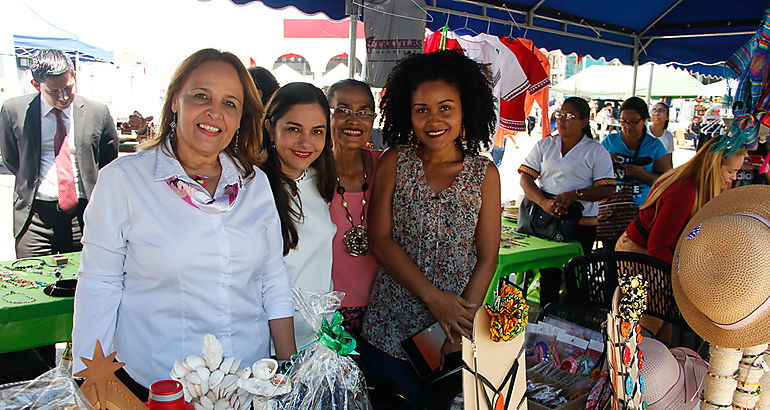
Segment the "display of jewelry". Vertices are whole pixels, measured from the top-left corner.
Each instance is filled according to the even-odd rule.
[[[612,305],[612,311],[608,313],[607,328],[607,355],[611,388],[613,393],[613,410],[631,410],[638,409],[646,410],[648,404],[641,400],[641,395],[644,390],[644,380],[640,372],[644,360],[643,353],[637,346],[642,341],[641,327],[638,322],[646,308],[647,284],[642,276],[634,273],[625,267],[621,267],[619,285],[614,294]]]

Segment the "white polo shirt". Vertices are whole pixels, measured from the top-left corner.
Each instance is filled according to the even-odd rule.
[[[561,155],[562,140],[558,134],[542,138],[527,156],[519,168],[519,173],[525,173],[539,181],[538,186],[545,192],[556,195],[565,192],[577,189],[583,189],[598,185],[615,185],[615,179],[612,161],[609,153],[600,143],[584,135],[580,142],[563,156]],[[596,202],[580,200],[584,207],[582,224],[594,224],[598,213],[598,206]]]

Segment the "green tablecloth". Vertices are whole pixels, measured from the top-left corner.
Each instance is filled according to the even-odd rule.
[[[500,279],[514,273],[522,273],[533,269],[554,268],[561,268],[569,260],[583,254],[582,248],[578,242],[554,242],[531,236],[519,241],[521,243],[526,243],[526,246],[513,246],[509,248],[500,247],[497,267],[484,301],[492,304],[494,296],[494,291],[497,287]],[[515,228],[515,223],[503,218],[503,228]]]
[[[71,340],[73,308],[73,297],[51,297],[43,294],[43,287],[28,289],[11,285],[4,281],[0,281],[6,287],[0,287],[0,336],[0,353],[12,352]],[[32,269],[37,272],[20,272],[9,269],[13,261],[0,262],[0,275],[15,275],[23,279],[47,283],[55,282],[56,278],[53,273],[55,268],[48,266],[42,268],[44,274],[40,274],[40,269]],[[67,265],[61,269],[62,277],[66,279],[72,278],[77,272],[80,260],[80,253],[66,254],[70,259]],[[30,299],[20,295],[10,294],[10,291],[20,292],[35,300],[28,303],[9,303],[2,299],[14,301],[25,301]],[[33,265],[36,261],[22,261],[22,265]],[[48,256],[41,259],[50,265],[52,259]]]

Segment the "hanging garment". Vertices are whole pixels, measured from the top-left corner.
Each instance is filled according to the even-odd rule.
[[[426,36],[424,46],[424,52],[427,53],[435,52],[441,50],[440,46],[442,38],[442,33],[440,29]],[[445,40],[445,50],[456,50],[462,53],[463,50],[459,43],[456,39],[447,37]]]
[[[500,39],[503,44],[515,54],[523,69],[530,85],[527,89],[531,95],[535,95],[546,87],[550,85],[550,77],[546,72],[535,54],[517,40],[505,37]],[[514,131],[526,131],[525,121],[526,117],[525,110],[525,96],[522,94],[512,98],[503,97],[500,108],[500,124],[503,128]]]

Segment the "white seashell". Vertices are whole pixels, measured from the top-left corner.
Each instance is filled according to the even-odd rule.
[[[242,360],[240,359],[234,359],[230,367],[229,372],[229,373],[234,374],[237,372],[242,362]]]
[[[238,387],[239,386],[235,383],[232,383],[232,384],[224,388],[225,390],[225,394],[226,396],[232,394]],[[238,379],[237,377],[236,375],[236,379]]]
[[[239,379],[238,376],[229,374],[225,376],[220,384],[220,388],[222,389],[230,387],[232,385]]]
[[[228,357],[223,360],[219,367],[219,371],[220,370],[226,374],[232,373],[230,371],[230,367],[231,367],[234,361],[234,357]]]
[[[235,373],[238,377],[242,379],[246,379],[250,377],[251,373],[251,369],[250,367],[246,367],[244,368],[239,370]]]
[[[255,378],[262,380],[267,380],[273,377],[277,371],[278,365],[277,361],[272,359],[266,358],[258,361],[253,364],[252,369],[252,373]]]
[[[201,394],[200,386],[197,384],[188,383],[188,388],[191,394],[194,398],[198,398]]]
[[[211,372],[207,367],[203,366],[198,366],[195,370],[201,380],[208,380]]]
[[[190,372],[195,371],[196,367],[197,368],[205,365],[205,360],[201,357],[197,355],[188,355],[184,360],[183,364]]]
[[[209,410],[205,408],[200,404],[196,402],[197,403],[192,403],[195,409],[196,410]]]
[[[180,359],[179,359],[174,362],[174,364],[173,368],[176,373],[180,379],[190,372],[184,364],[184,360]]]
[[[188,382],[188,383],[200,385],[201,381],[201,379],[197,372],[192,372],[185,376],[185,378]]]
[[[209,380],[209,386],[212,390],[213,389],[219,385],[219,384],[222,380],[224,376],[224,373],[220,370],[215,370],[210,373]]]
[[[236,395],[232,395],[229,399],[228,401],[231,407],[234,408],[236,407],[236,404],[238,400],[238,396]]]
[[[208,409],[212,409],[214,406],[214,402],[206,396],[204,395],[199,398],[200,402],[202,406]]]
[[[181,377],[178,376],[173,366],[169,374],[170,378],[175,380],[179,380]]]
[[[183,385],[183,392],[185,401],[190,402],[192,398],[192,397],[189,391],[185,385]]]
[[[200,387],[201,391],[201,395],[205,395],[209,390],[209,388],[208,379],[202,379],[201,382]]]
[[[211,390],[210,390],[203,396],[207,397],[213,404],[217,399],[216,394]]]
[[[204,338],[204,342],[202,352],[206,363],[208,367],[212,370],[217,369],[222,361],[223,348],[221,342],[219,342],[215,336],[211,334],[207,334]]]
[[[220,399],[220,400],[216,402],[214,406],[214,410],[226,410],[230,408],[230,405],[228,401],[223,399]]]

